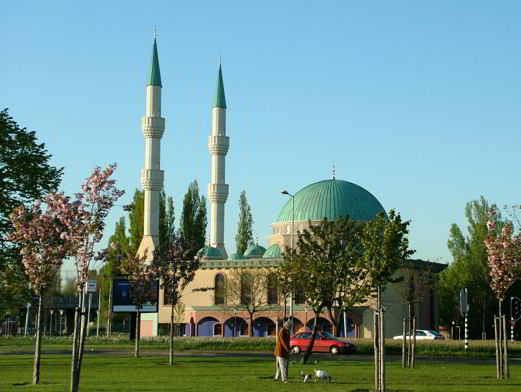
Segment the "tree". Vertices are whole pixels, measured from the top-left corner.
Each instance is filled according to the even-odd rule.
[[[136,188],[133,198],[133,200],[129,214],[130,228],[129,226],[130,238],[130,248],[134,254],[136,253],[140,245],[144,232],[144,192]],[[159,232],[159,241],[161,242],[165,241],[167,237],[171,236],[174,229],[175,212],[172,197],[166,197],[164,189],[160,193],[160,201]]]
[[[290,281],[293,281],[293,291],[301,290],[308,305],[313,309],[315,316],[315,326],[303,360],[305,364],[311,354],[319,323],[317,319],[324,309],[328,310],[335,325],[335,329],[339,329],[339,318],[342,309],[347,309],[364,300],[368,293],[358,266],[361,249],[355,235],[360,229],[360,225],[347,219],[336,221],[330,221],[325,218],[317,225],[313,225],[309,221],[309,229],[304,229],[298,236],[296,249],[287,249],[283,254],[284,262],[281,267],[280,276],[286,275],[284,264],[290,265]]]
[[[402,265],[404,260],[409,258],[415,251],[409,249],[409,244],[407,236],[410,221],[403,222],[399,213],[392,209],[387,217],[383,212],[379,213],[375,219],[366,223],[358,235],[361,244],[363,248],[363,254],[360,260],[360,266],[365,276],[366,282],[376,295],[374,346],[375,354],[375,390],[381,392],[385,391],[384,341],[384,317],[382,295],[388,283],[393,281],[393,276]]]
[[[143,237],[144,229],[144,192],[138,189],[136,189],[133,196],[133,200],[131,204],[132,207],[129,213],[129,217],[130,225],[129,229],[130,235],[130,252],[136,254],[139,247]]]
[[[83,354],[88,322],[85,310],[86,300],[85,286],[89,277],[90,265],[95,256],[94,246],[101,241],[105,225],[104,221],[115,202],[125,193],[115,187],[115,180],[110,179],[117,166],[113,164],[103,170],[98,167],[94,168],[91,174],[85,181],[81,187],[81,191],[75,194],[75,200],[71,203],[62,203],[60,220],[66,226],[66,230],[62,233],[62,237],[69,244],[70,254],[75,259],[76,275],[76,281],[80,295],[81,314],[80,325],[76,320],[74,329],[71,373],[71,392],[79,391],[79,386]]]
[[[41,199],[45,194],[58,188],[63,172],[63,168],[57,168],[49,164],[51,156],[45,148],[45,144],[38,144],[36,133],[20,127],[8,113],[8,109],[0,111],[0,321],[7,315],[16,315],[21,304],[29,299],[28,280],[22,264],[19,246],[8,240],[7,236],[12,229],[12,225],[8,217],[15,207]]]
[[[202,249],[205,245],[207,221],[206,200],[204,196],[199,196],[199,189],[197,181],[195,179],[189,186],[187,192],[184,197],[183,204],[183,208],[180,221],[180,225],[181,235],[184,241],[195,244],[195,249]]]
[[[481,329],[481,337],[486,338],[486,325],[492,325],[492,317],[493,312],[492,303],[494,296],[489,284],[488,271],[488,260],[484,241],[487,230],[488,210],[494,206],[489,204],[482,195],[479,200],[474,200],[465,204],[465,216],[468,222],[467,230],[469,236],[464,236],[458,225],[452,223],[449,236],[448,247],[453,257],[453,261],[440,275],[439,289],[440,295],[440,322],[445,325],[451,325],[455,319],[458,323],[461,317],[458,306],[459,291],[467,287],[470,300],[469,323],[471,336],[478,336]],[[496,217],[498,227],[503,226],[499,213]]]
[[[196,252],[195,244],[183,240],[179,231],[174,231],[170,238],[161,243],[158,248],[154,250],[151,266],[155,271],[160,280],[160,286],[166,294],[167,302],[171,305],[170,332],[169,330],[170,344],[170,359],[169,364],[173,366],[173,349],[174,319],[175,308],[178,304],[183,291],[190,282],[194,279],[195,273],[199,267],[199,259],[193,256]]]
[[[249,246],[253,244],[253,234],[252,227],[254,222],[252,216],[250,207],[248,203],[245,190],[240,193],[239,204],[240,209],[239,216],[237,233],[235,238],[236,242],[237,253],[243,255],[246,250]]]
[[[172,197],[167,197],[163,188],[160,195],[160,211],[159,234],[159,240],[160,244],[169,242],[173,238],[175,229],[174,222],[175,224],[175,211]]]
[[[268,286],[270,275],[274,272],[264,268],[245,269],[239,268],[233,268],[227,276],[224,288],[225,292],[225,302],[227,306],[237,310],[243,310],[248,312],[250,321],[249,324],[249,336],[253,337],[253,320],[254,314],[262,310],[269,310],[277,306],[277,304],[269,304],[268,298],[269,284]]]
[[[47,210],[43,212],[39,201],[35,202],[29,210],[22,206],[17,206],[9,216],[13,229],[8,238],[10,241],[18,243],[21,247],[22,262],[26,273],[32,285],[32,289],[39,298],[36,339],[33,372],[33,385],[39,384],[40,380],[41,327],[42,323],[42,296],[56,284],[56,276],[68,251],[68,246],[62,235],[65,228],[60,219],[60,205],[69,203],[62,194],[51,193],[43,199],[47,206]]]
[[[122,266],[123,272],[127,275],[129,283],[129,293],[133,304],[136,305],[136,320],[135,343],[135,349],[134,356],[139,357],[140,330],[141,310],[149,299],[152,288],[157,276],[156,272],[152,266],[147,264],[147,252],[145,251],[141,257],[133,253],[127,253]]]

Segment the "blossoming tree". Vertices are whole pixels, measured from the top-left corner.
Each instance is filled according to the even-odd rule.
[[[505,299],[506,293],[513,283],[521,277],[521,233],[513,235],[513,223],[507,220],[500,229],[498,226],[498,213],[496,208],[491,208],[489,212],[489,219],[487,223],[488,232],[484,240],[488,258],[488,263],[491,288],[499,302],[499,315],[495,318],[497,378],[509,378],[508,365],[508,341],[506,337],[506,319],[502,312],[502,301]]]
[[[127,276],[129,283],[129,293],[132,300],[132,304],[136,306],[136,319],[135,342],[135,351],[134,356],[139,357],[140,330],[141,318],[141,311],[143,307],[149,299],[152,288],[156,278],[156,272],[151,265],[147,264],[147,249],[142,256],[140,256],[129,253],[127,253],[122,265],[122,270]]]
[[[62,237],[64,226],[61,220],[63,206],[69,206],[68,199],[60,193],[50,193],[42,199],[47,206],[46,211],[42,211],[41,204],[38,200],[29,208],[22,206],[16,207],[9,216],[14,230],[9,234],[9,240],[17,243],[22,246],[21,250],[22,260],[26,273],[32,285],[32,289],[39,298],[36,328],[36,339],[32,382],[39,385],[40,375],[41,332],[42,316],[42,297],[52,285],[66,255],[68,250],[68,244]]]
[[[78,312],[76,313],[73,340],[73,346],[71,372],[71,392],[79,391],[80,374],[87,328],[86,296],[85,288],[91,263],[95,255],[94,246],[101,241],[105,225],[104,221],[113,205],[125,192],[115,187],[115,180],[110,178],[116,169],[116,164],[112,164],[103,170],[98,167],[94,168],[91,174],[85,181],[81,187],[81,192],[75,194],[75,200],[70,204],[70,208],[63,207],[62,220],[68,228],[62,233],[62,237],[70,246],[70,255],[74,257],[77,276],[76,281],[80,298],[81,317],[78,321]]]
[[[169,364],[173,366],[173,355],[174,309],[178,305],[184,289],[194,278],[200,263],[199,257],[195,256],[197,250],[195,242],[183,238],[179,230],[173,232],[171,236],[157,248],[154,250],[152,262],[152,266],[157,273],[160,280],[160,286],[166,294],[167,301],[170,305],[171,312],[169,338]],[[200,288],[193,291],[205,291],[209,288]]]

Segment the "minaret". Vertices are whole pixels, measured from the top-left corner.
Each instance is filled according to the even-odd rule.
[[[148,250],[147,258],[151,258],[153,250],[159,245],[159,216],[160,192],[163,186],[164,175],[164,171],[160,169],[160,142],[165,130],[165,120],[161,115],[161,91],[162,87],[155,32],[154,35],[154,41],[148,81],[146,89],[146,113],[142,120],[141,125],[145,140],[145,160],[144,169],[141,170],[141,182],[144,192],[144,234],[137,254],[142,255],[147,248]]]
[[[225,182],[225,160],[229,147],[229,137],[226,136],[226,103],[220,58],[216,91],[213,99],[212,116],[212,134],[208,139],[209,150],[212,156],[212,181],[208,186],[208,199],[212,202],[211,219],[211,228],[210,245],[220,250],[226,260],[228,256],[224,244],[224,208],[229,192],[229,187]]]

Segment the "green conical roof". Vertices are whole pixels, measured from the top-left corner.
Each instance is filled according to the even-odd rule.
[[[217,85],[215,94],[213,98],[213,107],[227,108],[226,103],[222,73],[221,65],[219,63],[219,69],[218,74]]]
[[[156,38],[154,38],[152,57],[149,69],[149,73],[148,86],[158,86],[162,87],[160,71],[158,55],[157,49]]]

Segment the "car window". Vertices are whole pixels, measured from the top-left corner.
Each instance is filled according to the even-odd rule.
[[[326,339],[333,340],[338,340],[335,336],[328,332],[324,332],[323,334]]]
[[[439,332],[431,330],[427,331],[436,336],[442,336]]]
[[[416,336],[426,336],[425,332],[421,331],[416,330],[418,331],[416,331]]]

